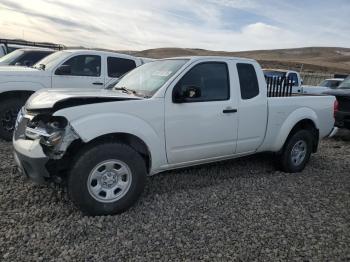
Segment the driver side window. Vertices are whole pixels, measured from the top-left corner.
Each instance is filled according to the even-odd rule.
[[[177,84],[173,90],[178,90],[182,94],[186,94],[186,100],[183,102],[194,102],[217,101],[228,100],[230,95],[229,77],[227,64],[222,62],[204,62],[206,63],[201,63],[195,66],[187,72]],[[200,92],[197,94],[191,97],[191,92]]]
[[[97,77],[101,75],[101,57],[96,55],[79,55],[74,57],[73,57],[68,60],[62,65],[58,68],[64,68],[64,73],[58,73],[58,70],[56,70],[56,75],[58,74],[63,75],[80,76],[84,76]]]

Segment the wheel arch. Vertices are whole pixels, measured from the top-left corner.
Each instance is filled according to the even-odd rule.
[[[142,139],[135,135],[128,133],[119,132],[115,133],[110,133],[99,136],[87,142],[84,142],[80,139],[75,141],[68,147],[67,151],[68,155],[72,155],[72,152],[76,152],[84,147],[93,147],[98,144],[110,142],[119,142],[128,145],[141,155],[145,162],[148,174],[151,172],[152,166],[152,157],[151,152],[148,146]]]
[[[319,130],[313,120],[309,119],[308,117],[297,122],[293,127],[286,138],[280,151],[282,151],[285,145],[292,135],[293,135],[300,130],[308,130],[311,132],[314,139],[313,142],[312,152],[314,153],[317,152],[319,139]]]
[[[7,91],[0,93],[0,100],[1,102],[9,98],[13,98],[14,97],[22,99],[27,99],[36,91],[28,90],[15,90],[11,91]]]

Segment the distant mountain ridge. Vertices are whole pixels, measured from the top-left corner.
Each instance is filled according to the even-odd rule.
[[[163,48],[149,49],[141,51],[127,51],[127,53],[139,56],[155,58],[160,58],[184,56],[231,56],[251,58],[259,61],[263,67],[271,67],[300,69],[303,64],[303,70],[314,71],[336,72],[343,73],[350,73],[350,48],[328,47],[306,47],[304,48],[283,49],[247,51],[237,52],[215,51],[191,48]]]

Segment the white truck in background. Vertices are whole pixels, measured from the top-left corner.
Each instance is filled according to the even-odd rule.
[[[263,69],[265,77],[281,79],[289,79],[292,83],[292,94],[309,94],[318,95],[323,93],[337,88],[344,79],[345,78],[336,78],[326,79],[316,86],[308,85],[303,85],[303,80],[299,72],[291,70],[275,69]]]
[[[59,88],[90,89],[103,88],[109,85],[109,83],[118,78],[127,72],[139,66],[148,61],[147,59],[135,57],[128,55],[111,52],[98,51],[92,50],[62,50],[47,56],[32,67],[16,67],[4,66],[0,67],[0,138],[7,140],[11,140],[17,114],[29,96],[38,90],[44,88]]]
[[[334,108],[335,98],[331,96],[312,96],[268,97],[264,75],[258,63],[254,60],[229,57],[186,57],[159,60],[140,66],[127,74],[110,90],[43,89],[32,95],[18,116],[13,142],[16,162],[20,171],[26,176],[39,183],[51,181],[66,181],[70,198],[84,213],[92,215],[108,215],[122,212],[129,208],[139,197],[145,185],[147,175],[152,175],[163,171],[249,155],[261,152],[273,152],[280,169],[286,172],[301,172],[309,160],[312,153],[317,151],[319,140],[331,133],[334,123]]]

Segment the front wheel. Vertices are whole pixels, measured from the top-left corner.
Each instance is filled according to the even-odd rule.
[[[279,155],[278,163],[284,172],[292,173],[301,172],[305,167],[310,158],[312,150],[313,142],[313,136],[311,131],[307,130],[299,130],[289,137],[284,147],[280,156]]]
[[[72,200],[80,210],[89,215],[111,215],[123,212],[133,205],[142,192],[145,184],[146,176],[146,168],[144,159],[132,148],[125,144],[113,143],[103,143],[85,150],[81,153],[73,165],[68,180],[68,189],[69,195]]]
[[[12,139],[13,133],[15,127],[15,123],[18,113],[23,105],[25,104],[25,99],[15,97],[0,101],[0,138],[5,139],[3,140],[9,141]]]

